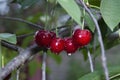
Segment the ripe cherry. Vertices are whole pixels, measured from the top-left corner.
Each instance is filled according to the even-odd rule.
[[[91,40],[92,36],[90,31],[86,29],[82,30],[81,29],[77,29],[77,31],[76,29],[73,35],[73,39],[74,43],[79,44],[77,45],[83,46],[87,45]]]
[[[58,54],[62,51],[64,50],[64,40],[60,38],[55,38],[51,41],[50,48],[50,49],[53,53]]]
[[[78,48],[78,46],[74,44],[73,39],[71,38],[65,38],[65,51],[66,51],[68,55],[70,55],[74,53],[75,53],[75,52]]]
[[[39,45],[37,46],[45,47],[49,47],[51,41],[53,36],[53,34],[47,31],[43,30],[40,30],[36,32],[35,37],[35,42]]]

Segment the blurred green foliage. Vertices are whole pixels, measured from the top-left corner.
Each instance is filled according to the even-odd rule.
[[[82,7],[75,2],[75,1],[63,0],[58,0],[58,3],[56,3],[56,0],[14,0],[10,3],[11,5],[15,4],[21,7],[16,9],[18,10],[15,10],[16,6],[15,6],[11,7],[10,13],[7,15],[5,16],[21,18],[32,23],[40,25],[44,28],[46,27],[47,30],[50,30],[57,27],[66,26],[63,28],[58,30],[60,31],[64,29],[68,30],[66,32],[65,30],[66,33],[63,32],[64,35],[71,36],[74,28],[74,25],[78,24],[81,26],[82,21],[81,20],[83,11]],[[102,35],[105,47],[106,50],[110,49],[120,44],[120,42],[119,38],[114,40],[109,39],[108,36],[109,35],[112,33],[117,32],[119,33],[119,27],[118,23],[120,22],[120,17],[117,17],[120,15],[119,13],[120,11],[118,6],[115,6],[120,4],[120,1],[118,0],[103,0],[101,4],[101,0],[85,0],[86,3],[88,1],[90,5],[96,6],[101,9],[99,10],[100,9],[90,8],[90,9],[98,21]],[[17,45],[23,47],[21,48],[26,48],[31,45],[34,44],[34,35],[37,30],[38,30],[35,26],[29,25],[26,23],[17,21],[10,20],[0,19],[0,39],[16,44],[16,37],[17,39]],[[86,69],[82,67],[81,66],[80,62],[74,62],[74,59],[71,59],[68,70],[68,75],[67,80],[76,80],[82,76],[83,76],[80,80],[88,80],[89,78],[94,76],[99,80],[100,78],[99,72],[89,73],[87,76],[86,74],[89,70]],[[89,29],[92,33],[93,37],[91,43],[88,45],[87,46],[89,49],[94,58],[98,57],[100,53],[100,46],[98,42],[98,36],[96,31],[95,26],[92,20],[88,14],[86,13],[84,19],[85,17],[85,28]],[[5,64],[7,63],[16,56],[18,55],[18,53],[8,49],[4,48],[2,48],[2,53],[5,57]],[[38,62],[34,59],[27,64],[25,64],[29,66],[30,73],[31,77],[35,72],[37,69],[41,68],[41,64],[39,60]],[[61,56],[60,56],[53,54],[48,50],[47,55],[52,58],[59,64],[63,61],[62,60]],[[87,61],[88,59],[86,48],[82,48],[78,50],[83,53],[84,60]],[[19,38],[17,37],[24,36],[27,35],[29,36]],[[111,70],[113,71],[117,71],[118,68]],[[49,68],[48,67],[47,70],[49,74],[50,72]],[[72,19],[68,17],[65,15],[73,17],[72,18]],[[48,20],[46,22],[46,16]],[[8,34],[6,36],[6,33],[10,33]],[[68,34],[66,34],[67,32],[68,31]],[[111,4],[114,3],[114,5]],[[83,75],[84,75],[86,76],[84,77]],[[102,12],[102,16],[101,14]],[[47,27],[46,25],[47,23]]]

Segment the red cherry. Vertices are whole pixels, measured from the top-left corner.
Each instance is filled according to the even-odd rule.
[[[92,36],[91,32],[89,30],[85,29],[85,30],[78,29],[76,30],[75,31],[73,35],[73,39],[74,43],[79,44],[77,45],[83,46],[88,45],[86,44],[90,43]]]
[[[47,32],[49,31],[42,30],[40,30],[36,32],[35,37],[35,41],[39,46],[44,47],[49,47],[50,43],[52,39],[51,33]]]
[[[65,38],[65,51],[69,54],[67,55],[74,53],[78,48],[78,46],[74,44],[73,39],[71,38]]]
[[[60,38],[54,38],[51,42],[50,49],[53,53],[58,54],[62,51],[64,50],[64,40]]]

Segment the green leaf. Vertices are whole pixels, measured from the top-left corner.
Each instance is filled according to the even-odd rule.
[[[16,44],[16,35],[15,34],[5,33],[0,33],[0,40],[4,40],[13,44]]]
[[[101,3],[100,8],[102,16],[104,20],[111,30],[113,31],[113,29],[117,26],[120,21],[120,16],[119,18],[120,14],[120,9],[119,11],[120,7],[120,0],[102,0]]]
[[[89,73],[82,77],[77,80],[105,80],[104,74],[105,73],[101,70],[97,71],[92,72],[94,73]],[[109,69],[109,73],[110,79],[114,80],[112,79],[114,78],[115,80],[116,76],[118,76],[116,77],[120,76],[120,75],[117,74],[120,74],[120,67],[118,66],[115,67],[110,67]],[[118,78],[116,79],[118,80]]]
[[[85,19],[91,31],[94,32],[95,28],[94,22],[93,21],[87,13],[85,16]]]
[[[79,7],[74,0],[57,0],[59,4],[63,7],[70,16],[81,26],[81,12]]]
[[[100,0],[88,0],[89,4],[96,6],[98,6],[99,8],[100,4]]]
[[[88,59],[87,51],[86,48],[82,48],[81,50],[85,61]]]
[[[40,20],[40,18],[43,14],[40,12],[37,13],[33,15],[29,15],[31,16],[27,17],[27,20],[31,22],[36,23]]]
[[[33,38],[33,36],[29,36],[25,38],[24,39],[22,43],[22,46],[25,47],[29,44],[32,44]]]
[[[77,80],[102,80],[100,76],[100,73],[98,72],[92,72],[94,73],[90,73],[84,76]]]
[[[22,4],[21,2],[22,8],[27,8],[31,6],[41,0],[23,0]]]
[[[32,60],[28,65],[29,65],[29,69],[30,75],[31,77],[34,73],[35,75],[35,73],[37,70],[37,69],[41,68],[41,66],[42,64],[37,62],[36,60]]]

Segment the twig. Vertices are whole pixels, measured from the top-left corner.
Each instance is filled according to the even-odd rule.
[[[44,29],[45,28],[41,26],[28,21],[24,20],[20,18],[8,17],[6,17],[0,16],[0,19],[4,19],[9,20],[17,21],[21,22],[26,23],[29,25],[30,25],[34,28],[40,29]],[[65,26],[61,26],[57,28],[58,29],[65,28],[63,27],[69,26],[71,25],[63,25]],[[54,28],[50,30],[53,30],[51,31],[55,30],[55,28]],[[69,19],[70,19],[70,18],[69,17]]]
[[[92,73],[94,70],[92,59],[89,49],[87,55],[88,53],[88,56],[90,65],[90,69]]]
[[[70,25],[62,25],[64,26],[57,27],[57,29],[61,29],[66,27],[67,26],[72,26]],[[56,29],[56,28],[52,28],[51,31],[57,30]]]
[[[33,32],[31,33],[25,34],[17,36],[17,39],[22,39],[35,34],[35,32]]]
[[[45,28],[41,26],[28,21],[24,20],[20,18],[8,17],[6,17],[0,16],[0,19],[4,19],[9,20],[17,21],[21,22],[26,23],[29,25],[30,25],[34,28],[40,29],[44,29]],[[63,28],[67,26],[71,26],[69,25],[66,25],[62,26],[56,28],[59,29]],[[56,29],[54,28],[50,30],[52,30],[52,31]],[[70,19],[70,18],[69,17],[69,19]]]
[[[117,74],[110,77],[110,80],[114,80],[116,77],[120,77],[120,73]]]
[[[103,42],[102,37],[99,26],[97,21],[91,12],[87,7],[83,1],[81,0],[79,0],[80,2],[88,13],[94,22],[95,26],[96,24],[96,29],[98,33],[98,39],[100,44],[101,50],[101,54],[102,64],[104,71],[106,80],[109,80],[109,74],[107,66],[106,58],[105,54],[105,50]]]
[[[14,70],[23,64],[28,60],[29,60],[30,57],[36,53],[41,50],[37,45],[33,45],[24,50],[20,51],[20,54],[9,62],[4,68],[0,70],[0,80],[2,80],[7,76]]]
[[[39,25],[33,23],[22,19],[20,18],[8,17],[6,17],[0,16],[0,19],[4,19],[9,20],[17,21],[29,24],[30,25],[34,28],[41,29],[43,29],[43,27]]]
[[[46,61],[47,55],[45,51],[43,54],[42,67],[42,80],[46,80]]]
[[[10,43],[5,41],[1,41],[2,46],[6,47],[15,51],[19,51],[23,48],[20,47]]]
[[[16,72],[16,80],[19,80],[20,70],[19,68]]]
[[[111,40],[112,41],[117,39],[120,38],[120,37],[119,33],[115,32],[113,34],[112,32],[109,36],[108,34],[108,40]]]
[[[97,36],[98,38],[97,34],[94,34],[93,43],[93,52],[94,56],[92,60],[93,60],[93,66],[95,69],[96,59],[96,54],[94,53],[96,53],[97,41]],[[95,29],[94,33],[96,33],[98,31]]]
[[[1,39],[0,42],[0,70],[2,67],[2,50]]]

